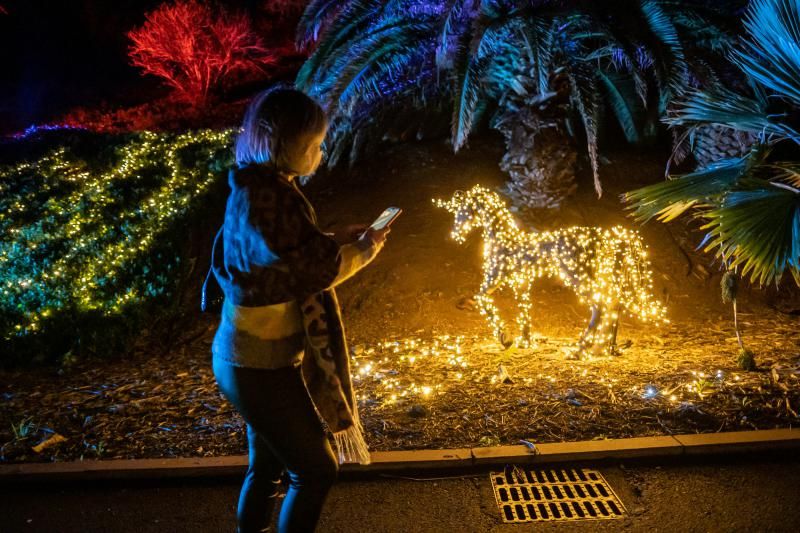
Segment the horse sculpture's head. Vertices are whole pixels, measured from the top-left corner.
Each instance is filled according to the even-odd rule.
[[[478,228],[484,229],[497,218],[497,214],[501,211],[506,212],[505,204],[497,193],[479,185],[475,185],[470,191],[456,191],[450,200],[433,199],[436,207],[442,207],[454,215],[454,224],[451,234],[452,238],[461,244],[465,241],[467,236],[473,229]]]

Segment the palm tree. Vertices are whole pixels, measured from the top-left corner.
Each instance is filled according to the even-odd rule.
[[[707,233],[701,245],[707,251],[714,250],[729,270],[740,270],[741,275],[761,284],[779,282],[787,270],[800,285],[800,112],[800,0],[752,0],[745,18],[746,40],[733,52],[732,61],[752,80],[749,91],[736,91],[722,85],[688,92],[666,121],[669,125],[685,128],[690,132],[709,127],[724,129],[756,140],[743,156],[722,159],[688,174],[626,193],[624,197],[636,218],[643,223],[654,218],[666,223],[691,210],[706,223],[702,227]]]
[[[598,196],[601,192],[597,146],[603,112],[610,109],[630,143],[651,139],[669,101],[714,72],[708,61],[688,62],[688,58],[725,50],[729,39],[710,22],[720,14],[701,1],[627,0],[611,3],[582,0],[315,0],[310,3],[299,25],[298,41],[315,49],[297,77],[298,86],[320,99],[330,112],[332,127],[328,141],[329,165],[336,165],[349,150],[350,163],[384,139],[443,134],[449,121],[452,144],[456,151],[464,146],[472,129],[486,121],[505,135],[507,152],[500,165],[512,176],[506,191],[528,205],[555,207],[572,188],[577,140],[585,145]]]

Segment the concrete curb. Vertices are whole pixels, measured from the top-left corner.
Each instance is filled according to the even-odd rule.
[[[373,452],[371,465],[346,464],[342,466],[342,473],[378,474],[412,471],[467,468],[477,466],[532,463],[542,464],[594,460],[623,460],[649,458],[661,458],[710,454],[719,455],[800,449],[800,429],[776,429],[738,432],[647,437],[559,443],[545,443],[536,445],[535,450],[523,445],[456,449]],[[247,456],[227,456],[229,457],[119,460],[98,460],[55,463],[33,463],[0,465],[0,484],[27,482],[157,479],[239,476],[243,474],[247,465]]]

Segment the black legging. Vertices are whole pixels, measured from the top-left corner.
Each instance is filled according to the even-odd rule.
[[[215,359],[214,371],[220,390],[241,414],[247,424],[249,448],[249,466],[240,494],[237,516],[240,533],[257,532],[268,526],[278,491],[281,474],[285,468],[290,479],[289,489],[282,506],[277,529],[282,533],[313,532],[316,525],[326,496],[337,476],[338,465],[304,384],[300,368],[295,366],[272,370],[237,367]]]

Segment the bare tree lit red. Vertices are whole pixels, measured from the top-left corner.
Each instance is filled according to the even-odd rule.
[[[230,12],[196,0],[178,0],[172,3],[165,3],[146,15],[146,22],[140,27],[132,30],[127,34],[131,41],[129,52],[132,64],[143,69],[145,73],[158,76],[175,89],[180,97],[196,104],[203,104],[211,93],[235,75],[257,72],[276,62],[276,57],[265,48],[261,40],[254,32],[248,18],[244,14]]]

